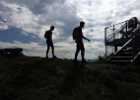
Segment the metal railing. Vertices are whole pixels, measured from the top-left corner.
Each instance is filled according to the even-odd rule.
[[[129,27],[128,29],[129,24],[129,20],[126,20],[126,21],[116,24],[110,26],[105,28],[105,55],[108,56],[112,55],[116,55],[120,53],[124,50],[126,49],[126,50],[130,48],[133,50],[129,52],[131,53],[129,54],[133,54],[131,55],[132,57],[131,62],[135,62],[135,61],[139,56],[140,58],[140,29],[139,29],[138,33],[135,31],[129,31]],[[118,41],[122,41],[120,42],[124,44],[120,45],[119,46],[119,47],[117,51],[115,50],[118,45],[114,44],[116,43],[116,40],[118,44]],[[126,34],[127,35],[128,33],[129,37],[124,37],[126,38],[122,37]],[[123,29],[124,33],[120,31]],[[139,34],[138,36],[135,34]],[[125,42],[122,42],[123,41]]]
[[[107,42],[112,41],[116,39],[121,38],[122,34],[121,35],[120,30],[123,28],[126,32],[128,29],[127,28],[127,24],[128,20],[117,24],[115,24],[105,28],[105,42]]]
[[[105,55],[107,56],[114,53],[115,51],[115,47],[113,46],[107,45],[107,44],[112,42],[117,39],[121,39],[122,37],[122,33],[120,32],[121,30],[122,29],[127,32],[128,28],[127,30],[128,20],[125,21],[120,23],[119,23],[106,27],[105,28]]]

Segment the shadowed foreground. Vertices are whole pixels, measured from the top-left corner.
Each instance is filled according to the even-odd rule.
[[[22,58],[0,58],[0,100],[139,100],[140,98],[140,67],[132,65],[126,66],[115,65],[107,64],[94,63],[90,63],[86,65],[80,65],[82,64],[75,65],[72,61],[68,60],[49,60],[41,58],[28,58],[24,57]]]

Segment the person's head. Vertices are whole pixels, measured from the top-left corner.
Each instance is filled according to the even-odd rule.
[[[132,19],[137,20],[138,20],[137,17],[132,17]]]
[[[50,25],[50,30],[53,31],[55,27],[52,25],[51,27]]]
[[[131,18],[133,19],[133,23],[135,28],[136,28],[138,23],[139,23],[138,20],[138,18],[136,17]]]
[[[83,21],[80,22],[80,27],[83,28],[84,28],[85,22]]]
[[[129,19],[128,24],[128,26],[135,28],[137,27],[138,21],[137,17],[131,17],[133,18]]]

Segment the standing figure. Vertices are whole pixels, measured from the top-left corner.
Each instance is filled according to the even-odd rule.
[[[83,40],[84,39],[88,41],[91,41],[83,35],[82,29],[84,28],[85,22],[81,21],[80,24],[80,26],[75,28],[74,27],[73,34],[73,40],[75,40],[76,45],[76,49],[74,61],[77,62],[77,57],[80,51],[81,51],[82,63],[86,63],[85,56],[85,49],[84,45]]]
[[[127,21],[121,28],[119,32],[122,34],[122,38],[125,39],[129,39],[133,37],[135,29],[136,29],[138,24],[138,20],[137,17],[133,17]]]
[[[53,58],[57,58],[56,57],[54,53],[54,47],[52,39],[52,34],[54,33],[52,33],[55,27],[52,25],[51,27],[50,25],[50,30],[46,31],[44,36],[46,40],[47,48],[46,54],[46,58],[48,58],[48,54],[51,46],[52,52],[52,54]]]

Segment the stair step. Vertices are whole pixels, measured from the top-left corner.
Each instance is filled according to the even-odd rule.
[[[122,50],[122,52],[132,52],[134,50],[132,49],[126,49],[128,50],[124,49],[126,50]]]
[[[132,54],[120,54],[115,56],[120,56],[125,57],[123,56],[130,57],[131,56],[132,58]]]
[[[111,60],[112,63],[131,63],[131,60]]]
[[[132,56],[114,56],[111,58],[132,58]]]
[[[114,56],[110,59],[113,60],[131,60],[132,58],[132,56]]]
[[[133,52],[132,50],[124,50],[119,53],[117,54],[119,55],[126,56],[130,56],[134,53]]]
[[[121,52],[120,55],[132,55],[134,53],[132,52]]]

